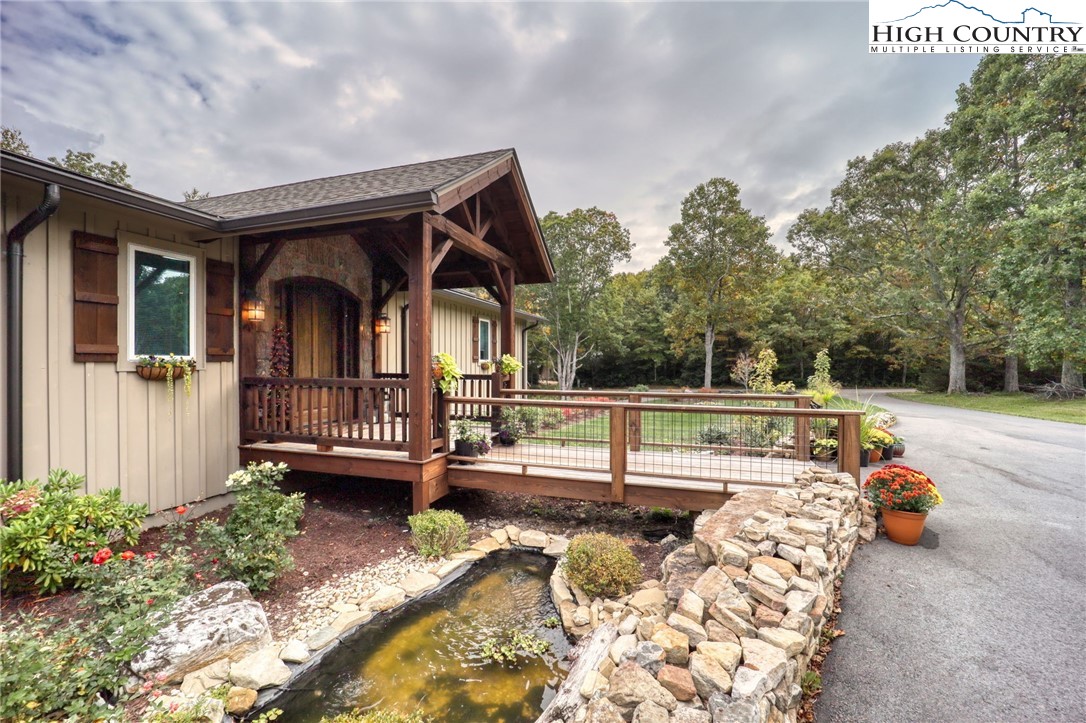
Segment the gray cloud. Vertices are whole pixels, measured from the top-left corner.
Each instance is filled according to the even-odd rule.
[[[722,175],[740,184],[745,204],[770,222],[778,243],[799,210],[826,203],[849,158],[936,127],[953,105],[955,87],[967,79],[977,57],[868,56],[866,49],[867,4],[810,2],[611,4],[158,3],[74,4],[5,2],[2,7],[3,123],[20,128],[38,156],[61,155],[68,146],[128,162],[136,187],[172,199],[193,185],[216,194],[370,168],[510,146],[518,149],[538,212],[594,205],[614,211],[630,228],[637,247],[631,268],[644,268],[664,253],[667,227],[677,221],[680,201],[695,184]]]

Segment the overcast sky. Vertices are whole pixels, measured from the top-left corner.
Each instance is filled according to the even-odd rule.
[[[507,147],[517,150],[538,213],[596,206],[616,212],[636,243],[632,270],[649,266],[664,253],[668,226],[678,220],[681,200],[696,184],[718,175],[738,182],[745,206],[766,218],[778,242],[801,209],[826,203],[848,160],[894,141],[911,139],[940,124],[979,56],[867,55],[867,2],[772,2],[551,4],[207,3],[28,3],[4,1],[2,5],[2,124],[21,129],[35,156],[63,155],[65,149],[92,150],[102,159],[127,161],[135,188],[178,201],[193,185],[214,195],[324,176]]]

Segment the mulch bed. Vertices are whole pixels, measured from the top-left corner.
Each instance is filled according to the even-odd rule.
[[[278,578],[268,591],[255,595],[265,608],[275,630],[275,621],[290,619],[303,588],[315,588],[337,576],[348,574],[393,556],[401,548],[411,548],[407,518],[411,511],[411,490],[408,484],[295,473],[288,477],[287,486],[306,492],[306,506],[299,535],[289,543],[296,567]],[[655,542],[670,533],[685,541],[691,537],[693,516],[626,506],[476,490],[455,490],[433,506],[462,513],[471,528],[473,541],[506,524],[569,536],[588,531],[608,532],[625,540],[643,566],[645,578],[658,578],[661,561],[674,546],[661,546]],[[79,613],[79,594],[67,591],[43,598],[28,594],[8,596],[0,603],[0,614],[5,618],[19,610],[66,620]],[[166,534],[162,527],[145,531],[135,549],[139,553],[160,548]],[[215,551],[199,549],[191,533],[188,541],[197,555],[211,557]],[[207,516],[223,521],[229,510],[219,510]]]

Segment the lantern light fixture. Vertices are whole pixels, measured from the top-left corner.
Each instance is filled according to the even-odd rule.
[[[390,333],[390,318],[387,314],[382,312],[376,318],[374,323],[375,333],[381,335]]]
[[[259,323],[264,321],[265,317],[265,302],[253,292],[248,292],[243,295],[241,307],[242,317],[243,322],[248,323]]]

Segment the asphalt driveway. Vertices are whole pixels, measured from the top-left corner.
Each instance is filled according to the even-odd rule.
[[[859,549],[846,572],[839,626],[847,633],[836,641],[823,670],[824,691],[815,710],[817,721],[953,721],[1086,721],[1086,427],[908,402],[877,395],[872,401],[895,412],[901,420],[895,430],[907,439],[907,456],[899,461],[929,473],[947,501],[929,514],[925,533],[918,547],[899,546],[882,537]]]

